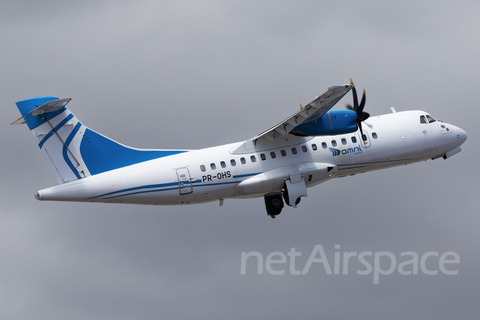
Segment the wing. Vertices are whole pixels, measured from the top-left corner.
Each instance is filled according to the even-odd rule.
[[[319,119],[326,113],[347,93],[352,89],[353,85],[351,84],[329,87],[327,92],[316,98],[311,102],[294,114],[285,120],[251,139],[255,143],[259,138],[264,137],[273,140],[283,135],[289,134],[294,128],[303,123],[307,123]]]

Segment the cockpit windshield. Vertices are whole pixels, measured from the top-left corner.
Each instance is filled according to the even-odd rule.
[[[428,114],[424,115],[421,115],[420,118],[420,123],[432,123],[437,121],[434,117]]]
[[[428,114],[427,113],[426,117],[428,121],[428,123],[432,123],[438,120],[435,119],[435,118]]]

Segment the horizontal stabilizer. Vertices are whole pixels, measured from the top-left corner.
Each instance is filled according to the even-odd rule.
[[[10,124],[12,125],[16,125],[25,124],[26,122],[24,118],[22,117],[24,116],[21,117],[15,121]]]
[[[47,102],[44,104],[33,110],[29,112],[32,116],[34,116],[46,113],[54,112],[58,111],[64,107],[70,102],[71,98],[66,98],[62,99],[59,99]]]

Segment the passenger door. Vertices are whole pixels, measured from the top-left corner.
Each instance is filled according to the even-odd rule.
[[[190,174],[188,168],[180,168],[176,170],[179,185],[179,189],[180,195],[182,195],[189,194],[193,192],[193,187]]]

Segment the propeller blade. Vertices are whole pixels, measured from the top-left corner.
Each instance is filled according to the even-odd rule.
[[[364,143],[365,139],[364,141],[364,135],[363,133],[361,121],[360,120],[357,124],[359,128],[361,135],[361,139]]]
[[[364,122],[369,128],[373,128],[373,125],[370,124],[366,122]]]
[[[358,97],[357,94],[356,89],[353,82],[350,77],[350,83],[352,87],[353,103],[353,108],[351,105],[347,104],[345,106],[346,108],[355,112],[357,116],[357,121],[356,121],[358,128],[359,129],[361,133],[362,139],[363,141],[363,135],[362,122],[366,120],[370,117],[369,113],[363,111],[366,103],[366,93],[364,88],[362,98],[359,105],[358,101]]]
[[[353,109],[356,111],[358,108],[358,102],[357,93],[355,87],[352,87],[353,103]]]
[[[365,105],[366,99],[366,93],[364,88],[362,97],[359,107],[359,113],[362,113]]]

